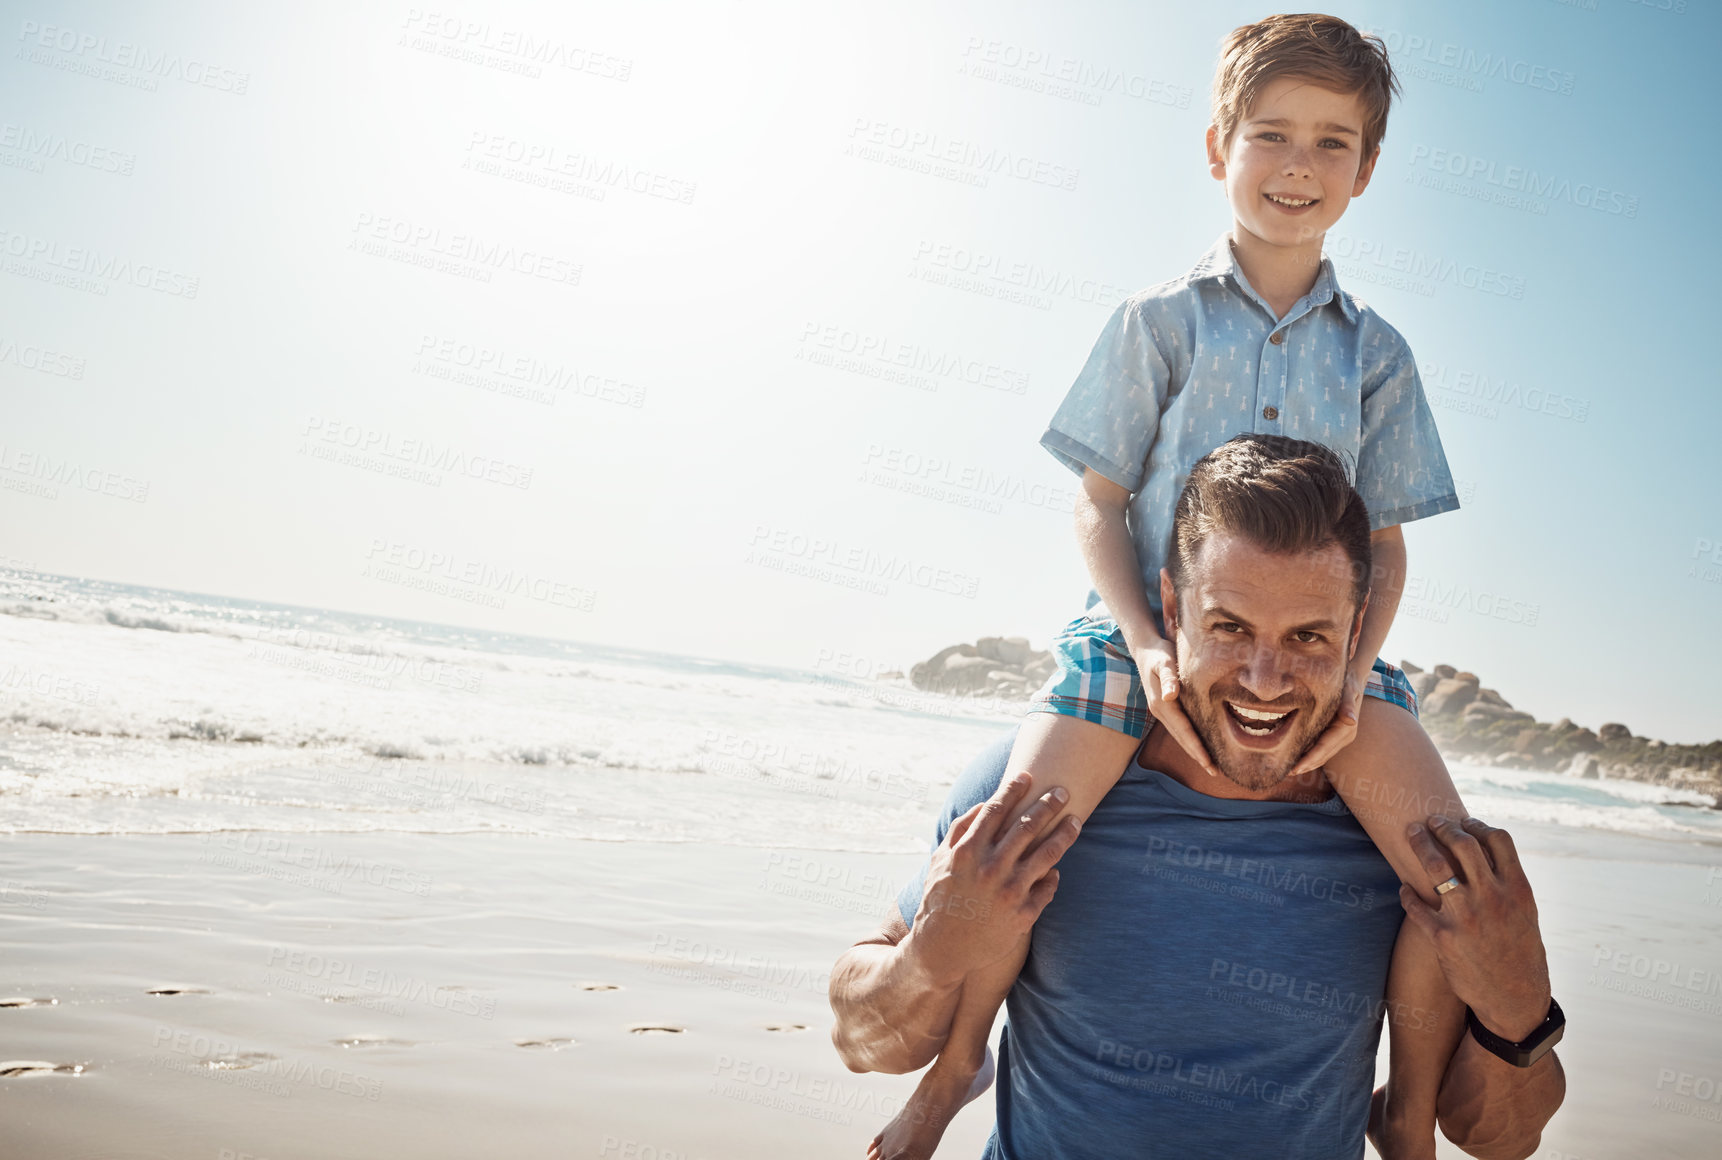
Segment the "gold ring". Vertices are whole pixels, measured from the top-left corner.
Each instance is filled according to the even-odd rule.
[[[1458,888],[1461,884],[1458,878],[1454,876],[1434,887],[1435,892],[1439,895],[1443,895]]]

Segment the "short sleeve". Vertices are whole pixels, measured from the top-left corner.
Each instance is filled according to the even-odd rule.
[[[923,861],[917,873],[904,887],[898,896],[897,905],[905,925],[912,927],[922,896],[932,850],[937,849],[955,820],[977,804],[988,800],[1002,782],[1017,735],[1014,731],[987,748],[974,759],[957,779],[950,792],[938,821],[928,858]]]
[[[1411,351],[1395,334],[1396,351],[1384,361],[1382,372],[1363,384],[1361,434],[1355,486],[1369,509],[1372,532],[1453,510],[1460,505],[1441,441]]]
[[[1087,466],[1135,494],[1142,486],[1148,452],[1153,443],[1168,390],[1169,368],[1150,325],[1144,318],[1141,299],[1126,299],[1113,312],[1079,375],[1058,408],[1040,442],[1058,460],[1080,476]]]

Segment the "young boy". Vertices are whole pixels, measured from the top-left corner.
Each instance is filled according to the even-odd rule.
[[[1188,274],[1127,299],[1114,313],[1041,443],[1083,478],[1077,532],[1094,587],[1087,611],[1053,642],[1060,669],[1032,701],[1005,776],[1032,769],[1037,789],[1064,787],[1070,812],[1085,820],[1119,776],[1148,728],[1161,727],[1215,777],[1220,775],[1181,706],[1173,645],[1161,635],[1160,581],[1175,504],[1194,461],[1239,432],[1270,432],[1326,444],[1355,465],[1355,486],[1371,511],[1374,576],[1339,713],[1291,772],[1321,768],[1402,879],[1435,906],[1435,885],[1409,847],[1406,826],[1431,814],[1466,817],[1444,765],[1415,717],[1415,698],[1402,674],[1376,657],[1390,627],[1406,574],[1401,524],[1459,507],[1445,457],[1408,345],[1374,311],[1339,289],[1322,249],[1324,236],[1371,180],[1396,83],[1384,45],[1333,16],[1283,14],[1237,29],[1225,41],[1215,81],[1207,159],[1232,208],[1233,227]],[[1406,923],[1396,949],[1389,983],[1390,1077],[1373,1110],[1370,1135],[1384,1157],[1432,1157],[1439,1082],[1463,1027],[1463,1014],[1422,935]],[[947,1042],[910,1100],[868,1150],[875,1160],[930,1156],[952,1115],[991,1081],[986,1043],[992,1022],[1028,951],[1026,938],[1013,959],[967,978]],[[1295,727],[1296,707],[1227,702],[1222,715],[1238,738],[1266,738]]]

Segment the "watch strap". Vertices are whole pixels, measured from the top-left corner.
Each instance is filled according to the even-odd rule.
[[[1469,1032],[1479,1045],[1506,1062],[1520,1068],[1528,1068],[1547,1054],[1563,1036],[1565,1023],[1564,1013],[1552,996],[1549,1009],[1543,1021],[1524,1039],[1516,1042],[1497,1035],[1484,1026],[1471,1009],[1467,1006],[1466,1015]]]

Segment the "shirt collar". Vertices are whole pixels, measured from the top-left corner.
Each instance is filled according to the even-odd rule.
[[[1192,281],[1233,279],[1240,291],[1260,302],[1260,299],[1237,265],[1230,243],[1229,235],[1222,235],[1197,262],[1190,275]],[[1312,309],[1336,300],[1343,315],[1349,323],[1356,325],[1358,318],[1356,307],[1350,296],[1339,289],[1332,260],[1324,255],[1318,275],[1307,296]]]

